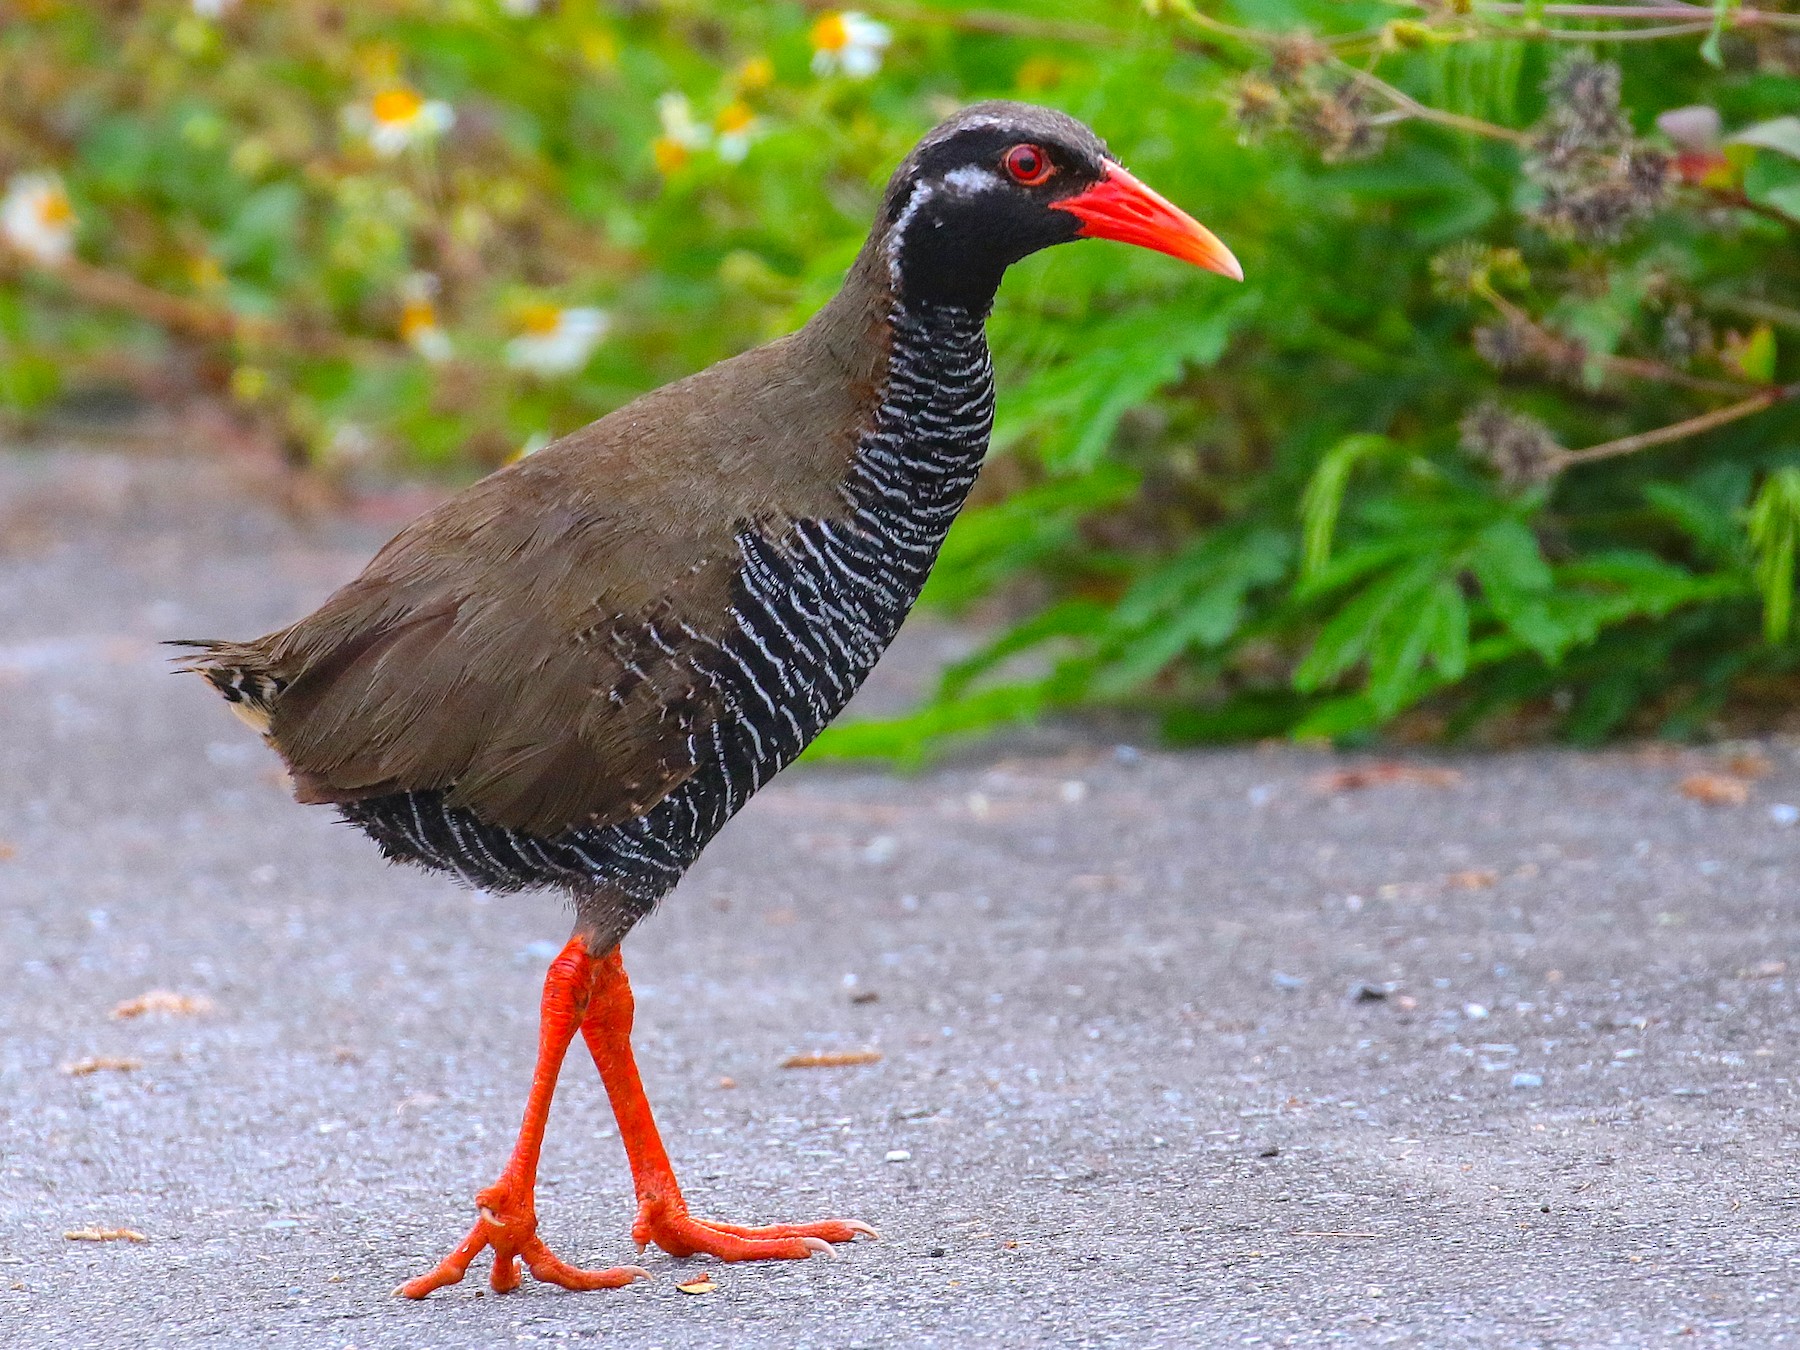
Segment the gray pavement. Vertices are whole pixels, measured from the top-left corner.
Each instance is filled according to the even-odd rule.
[[[802,767],[763,792],[626,947],[639,992],[639,1056],[671,1150],[697,1211],[740,1221],[858,1216],[887,1235],[832,1262],[737,1267],[648,1255],[655,1283],[582,1296],[533,1285],[496,1298],[475,1278],[418,1306],[387,1295],[456,1241],[512,1139],[529,1070],[541,967],[567,930],[554,898],[490,898],[384,864],[361,837],[286,799],[274,760],[199,682],[167,675],[158,637],[253,634],[296,615],[357,566],[399,516],[301,526],[213,460],[70,452],[0,454],[0,1329],[6,1346],[474,1346],[609,1339],[630,1346],[1081,1345],[1769,1346],[1800,1341],[1800,1108],[1795,1083],[1800,914],[1795,861],[1800,753],[1775,743],[1743,806],[1692,801],[1676,785],[1722,756],[1538,751],[1409,761],[1445,775],[1345,791],[1321,777],[1352,763],[1296,750],[1155,754],[1072,731],[972,753],[917,777]],[[552,1121],[539,1208],[552,1247],[589,1265],[631,1260],[629,1179],[592,1067],[571,1057]],[[873,697],[899,699],[958,637],[927,623],[902,642]],[[208,998],[211,1012],[113,1019],[114,1005],[155,988]],[[869,1047],[883,1058],[861,1068],[781,1069],[792,1052]],[[131,1228],[147,1241],[74,1242],[83,1228]],[[62,1071],[87,1056],[142,1061],[133,1070]],[[689,1297],[675,1283],[707,1267],[718,1290]]]

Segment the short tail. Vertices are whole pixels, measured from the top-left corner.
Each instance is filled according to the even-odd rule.
[[[209,639],[168,640],[164,645],[198,649],[193,652],[174,657],[180,673],[199,673],[221,694],[240,718],[265,735],[269,732],[275,702],[287,682],[268,670],[256,645]]]

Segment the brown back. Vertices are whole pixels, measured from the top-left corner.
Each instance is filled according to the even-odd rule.
[[[779,541],[794,520],[843,516],[841,490],[859,437],[874,416],[886,358],[887,280],[873,240],[838,297],[801,331],[658,390],[474,485],[405,528],[359,575],[298,624],[249,643],[219,645],[201,662],[267,676],[282,689],[271,701],[269,736],[293,771],[301,801],[343,801],[402,790],[451,789],[449,801],[494,824],[552,836],[573,825],[614,823],[643,812],[693,772],[690,738],[722,712],[689,657],[724,633],[740,558],[737,534],[752,527]]]

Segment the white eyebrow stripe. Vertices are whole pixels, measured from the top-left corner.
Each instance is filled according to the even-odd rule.
[[[957,192],[970,195],[999,188],[1001,183],[997,175],[987,169],[974,165],[961,165],[945,173],[942,181]]]

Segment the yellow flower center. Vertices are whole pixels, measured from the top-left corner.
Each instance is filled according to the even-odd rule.
[[[399,322],[399,330],[403,339],[411,341],[421,334],[437,328],[438,322],[434,306],[429,300],[410,300],[403,306]]]
[[[754,118],[753,110],[746,104],[741,101],[734,101],[721,111],[716,120],[716,128],[721,135],[729,135],[743,133],[749,128]]]
[[[557,305],[541,302],[534,302],[522,306],[519,311],[519,320],[522,331],[528,335],[536,337],[546,337],[556,332],[560,324],[561,312]]]
[[[55,229],[65,228],[72,224],[75,218],[72,206],[65,192],[58,188],[54,188],[45,192],[39,202],[38,211],[41,224],[48,228]]]
[[[811,30],[810,36],[813,47],[818,50],[836,53],[845,49],[850,43],[850,35],[842,13],[831,13],[818,20]]]
[[[748,93],[768,87],[774,82],[776,72],[772,60],[766,56],[758,56],[745,61],[740,67],[737,73],[738,87]]]
[[[690,153],[686,146],[668,136],[662,136],[655,139],[652,147],[655,164],[659,172],[665,175],[673,174],[687,164],[690,158]]]
[[[390,125],[410,121],[418,115],[425,101],[417,91],[404,87],[397,87],[380,92],[374,96],[371,106],[372,115],[378,123]]]

